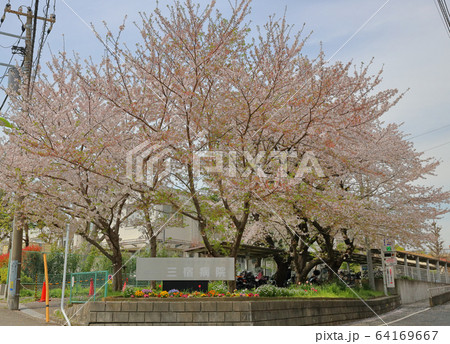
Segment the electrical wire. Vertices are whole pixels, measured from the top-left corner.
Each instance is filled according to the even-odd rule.
[[[0,80],[0,86],[3,82],[3,81],[9,70],[7,67],[3,75]],[[6,95],[0,107],[0,112],[3,108],[3,107],[5,104],[8,97],[8,95]],[[17,43],[14,45],[18,45],[19,44],[21,39],[23,35],[23,30],[22,32],[19,39],[18,37]],[[13,53],[8,63],[8,64],[12,64],[11,63],[14,57],[14,55]],[[23,62],[22,60],[22,64],[23,66]]]
[[[6,95],[1,105],[0,106],[0,113],[3,108],[8,98],[8,95]],[[9,70],[9,68],[7,68],[4,73],[1,79],[0,80],[0,86],[3,82],[3,81]],[[23,30],[16,44],[17,46],[20,42],[21,38],[23,34]],[[14,57],[14,55],[13,53],[8,63],[8,64],[12,64],[11,63]],[[23,62],[25,61],[22,61],[21,66],[23,66]]]
[[[37,72],[40,61],[41,56],[43,47],[49,35],[46,31],[47,23],[46,19],[44,22],[42,26],[42,30],[39,42],[39,46],[37,51],[37,55],[35,60],[33,63],[33,67],[34,65],[31,87],[31,93],[29,94],[32,94],[36,77],[37,77]],[[44,18],[48,18],[48,14],[50,6],[50,0],[47,0],[46,4],[43,11],[44,17]],[[54,5],[54,9],[55,7],[56,0],[55,0]]]
[[[30,87],[31,83],[32,71],[32,65],[34,49],[35,42],[36,36],[37,20],[39,5],[39,0],[36,0],[35,4],[34,19],[32,33],[32,37],[30,53],[30,57],[31,65],[29,66],[30,70],[28,72],[27,70],[28,77],[27,92],[27,96],[31,96],[32,93]]]
[[[2,109],[6,102],[6,101],[8,98],[9,97],[7,93],[0,107],[0,113]],[[21,66],[22,68],[24,64],[24,60],[22,60]],[[6,113],[7,113],[10,107],[9,105],[8,108],[5,112]],[[6,72],[5,73],[6,75]]]
[[[450,31],[450,14],[445,0],[438,0],[440,4],[441,11],[443,12],[447,26],[447,27]]]
[[[436,145],[438,146],[434,146],[423,151],[424,152],[425,152],[438,148],[442,147],[446,145],[450,144],[450,141],[446,142],[442,144]]]
[[[425,135],[431,133],[444,129],[450,127],[450,124],[443,126],[438,128],[432,129],[428,131],[422,133],[411,137],[409,138],[408,139],[408,140],[412,140],[412,139],[420,137]]]
[[[444,25],[446,28],[447,35],[450,37],[450,13],[449,11],[445,0],[435,0],[434,2],[442,20]]]

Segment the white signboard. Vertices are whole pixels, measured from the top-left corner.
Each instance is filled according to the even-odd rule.
[[[395,276],[394,274],[395,270],[393,266],[387,266],[386,269],[386,284],[388,288],[395,288]]]
[[[390,257],[385,257],[385,264],[388,265],[397,265],[397,260],[396,256],[392,256]]]
[[[235,280],[234,258],[137,258],[136,265],[136,280],[203,280],[207,281],[222,280]]]

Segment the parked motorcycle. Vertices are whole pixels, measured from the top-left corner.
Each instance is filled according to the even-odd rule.
[[[263,275],[261,271],[255,278],[255,275],[250,271],[243,271],[237,276],[236,277],[236,287],[238,290],[247,289],[257,288],[259,286],[265,284],[269,281],[268,277]]]

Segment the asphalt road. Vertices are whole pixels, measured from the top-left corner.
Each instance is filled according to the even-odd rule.
[[[426,326],[450,326],[450,302],[440,306],[430,307],[428,300],[402,306],[396,310],[380,315],[379,317],[375,316],[374,317],[346,324],[349,326]]]

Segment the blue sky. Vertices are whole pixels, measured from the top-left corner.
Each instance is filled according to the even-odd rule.
[[[402,91],[409,90],[401,102],[383,117],[386,122],[404,123],[403,130],[410,134],[418,151],[425,151],[427,156],[434,156],[442,162],[436,176],[428,179],[424,183],[443,186],[450,190],[450,63],[450,38],[441,19],[434,0],[314,0],[253,0],[250,18],[253,27],[264,24],[271,13],[281,17],[286,10],[287,22],[299,29],[305,24],[304,34],[313,32],[305,47],[304,54],[316,56],[321,43],[328,59],[333,56],[330,62],[337,61],[369,62],[374,57],[373,73],[384,66],[384,88],[396,88]],[[139,11],[150,13],[156,6],[156,1],[133,0],[129,1],[117,0],[56,0],[57,21],[42,54],[41,63],[48,61],[50,56],[49,47],[55,53],[65,48],[67,52],[77,51],[81,57],[102,55],[104,49],[85,23],[91,23],[100,28],[103,20],[115,29],[122,23],[124,15],[128,14],[126,41],[133,42],[137,33],[132,24],[134,20],[139,20]],[[7,63],[11,56],[9,47],[15,40],[0,35],[0,62]],[[20,23],[15,16],[9,14],[0,30],[16,34],[20,32]],[[438,222],[443,228],[446,249],[450,244],[450,214]],[[12,9],[30,4],[31,0],[11,0]],[[225,13],[230,13],[228,1],[218,0],[217,7]],[[173,1],[159,0],[159,6],[164,7]],[[0,16],[3,10],[6,0],[0,0]],[[0,67],[0,78],[4,72],[6,67]],[[197,0],[201,5],[210,2]],[[54,0],[51,0],[51,14]],[[4,95],[0,93],[0,102]],[[6,79],[1,84],[6,85]]]

